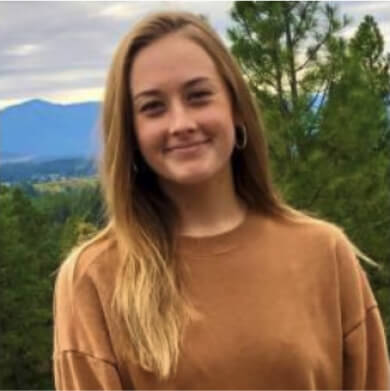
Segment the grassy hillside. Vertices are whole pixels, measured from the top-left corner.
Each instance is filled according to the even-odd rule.
[[[54,193],[65,192],[73,190],[78,188],[82,188],[86,187],[88,188],[92,188],[96,186],[98,182],[98,180],[96,176],[92,177],[68,178],[61,180],[43,183],[37,183],[33,184],[34,189],[39,193]]]

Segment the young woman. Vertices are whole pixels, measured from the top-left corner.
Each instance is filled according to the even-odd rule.
[[[271,183],[263,126],[242,74],[216,33],[202,20],[189,13],[170,13],[153,14],[140,22],[121,42],[115,54],[108,77],[103,109],[103,155],[100,167],[102,188],[107,207],[108,226],[95,237],[74,250],[62,265],[56,283],[54,303],[55,307],[54,368],[56,389],[382,389],[389,386],[388,356],[383,324],[369,282],[356,256],[361,254],[338,226],[293,209],[284,202]]]

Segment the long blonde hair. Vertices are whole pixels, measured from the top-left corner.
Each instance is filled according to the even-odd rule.
[[[171,200],[165,196],[157,184],[156,175],[146,164],[139,152],[135,136],[130,91],[130,72],[135,57],[143,48],[167,34],[178,33],[200,45],[213,60],[229,90],[234,108],[242,120],[247,130],[247,147],[243,150],[234,152],[231,160],[234,180],[235,190],[250,210],[277,218],[298,220],[314,213],[298,211],[288,205],[272,185],[264,129],[258,108],[236,63],[215,32],[199,17],[186,12],[161,12],[150,15],[137,24],[121,41],[114,55],[107,79],[102,116],[103,153],[99,165],[100,180],[109,223],[98,235],[72,251],[68,259],[76,259],[87,246],[108,238],[115,239],[121,264],[114,290],[112,312],[122,331],[122,360],[130,359],[146,370],[152,371],[161,379],[167,379],[177,368],[181,341],[186,323],[201,316],[186,296],[178,274],[174,255],[175,237],[174,233],[178,212]],[[370,260],[355,247],[357,255]],[[135,163],[138,168],[137,173],[133,168]]]

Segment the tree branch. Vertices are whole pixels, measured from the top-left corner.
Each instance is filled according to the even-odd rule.
[[[313,4],[310,2],[304,2],[304,7],[300,15],[300,21],[298,25],[295,29],[296,34],[292,37],[292,42],[295,47],[301,35],[299,32],[302,27],[303,24],[306,19],[305,18],[306,13],[307,9]]]
[[[296,68],[296,72],[298,72],[305,68],[306,67],[308,63],[314,59],[317,53],[330,36],[332,29],[331,24],[329,24],[329,26],[328,30],[321,41],[315,46],[313,50],[310,50],[308,57],[305,62]]]

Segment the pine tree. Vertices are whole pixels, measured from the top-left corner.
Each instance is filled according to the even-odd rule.
[[[326,65],[326,57],[329,43],[348,22],[347,18],[340,20],[334,7],[320,2],[235,2],[232,12],[232,17],[236,24],[228,31],[232,44],[232,51],[238,60],[254,93],[258,98],[268,131],[270,154],[282,188],[291,174],[289,169],[297,159],[307,159],[307,149],[315,140],[320,115],[332,76],[332,69]]]

